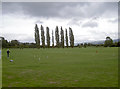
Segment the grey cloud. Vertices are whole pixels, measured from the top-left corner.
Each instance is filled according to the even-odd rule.
[[[82,18],[89,18],[94,16],[98,16],[111,17],[116,16],[118,11],[117,10],[117,2],[103,2],[105,3],[101,2],[15,2],[17,3],[13,2],[3,2],[2,6],[3,14],[14,13],[18,13],[22,11],[25,15],[29,15],[33,17],[60,17],[69,18],[73,17]]]
[[[3,32],[2,37],[6,37],[4,38],[7,39],[9,41],[13,40],[17,40],[21,42],[34,42],[34,37],[33,39],[32,35],[23,34],[11,33],[4,33]]]
[[[85,35],[78,35],[80,36],[76,36],[74,37],[78,39],[75,39],[75,41],[76,43],[81,42],[82,43],[86,41],[88,42],[90,37],[91,36]]]
[[[27,36],[23,39],[20,39],[20,42],[28,42],[32,43],[33,42],[34,43],[35,42],[33,37],[31,36]]]
[[[81,42],[82,43],[94,41],[105,40],[107,36],[109,36],[113,39],[117,39],[119,38],[115,38],[117,37],[115,36],[119,34],[116,32],[113,33],[109,32],[111,33],[107,32],[108,33],[105,32],[93,30],[91,30],[90,33],[90,35],[82,35],[76,36],[74,37],[78,39],[75,39],[76,44],[77,42]],[[95,35],[96,34],[98,35]],[[91,39],[92,39],[92,40],[91,41]]]
[[[109,36],[113,39],[116,39],[116,36],[118,36],[118,32],[104,32],[100,30],[91,30],[90,32],[92,37],[93,36],[95,37],[93,38],[100,39],[104,39],[108,36]],[[99,35],[94,35],[97,34]]]
[[[115,23],[119,22],[118,21],[118,19],[116,18],[112,20],[108,20],[108,22]]]
[[[93,28],[98,26],[98,23],[96,22],[89,22],[91,21],[85,23],[81,26],[84,27],[89,27]]]
[[[107,33],[96,30],[91,30],[90,33],[93,34],[99,34],[106,35]]]
[[[80,19],[74,18],[70,20],[67,24],[68,25],[75,25],[80,26],[82,22]]]
[[[34,23],[37,24],[43,24],[45,22],[38,20]]]

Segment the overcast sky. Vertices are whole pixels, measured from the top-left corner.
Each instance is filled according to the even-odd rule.
[[[44,30],[46,31],[46,27],[47,25],[50,29],[50,33],[51,33],[53,29],[54,31],[56,26],[59,26],[60,29],[61,25],[65,31],[65,27],[66,29],[67,27],[68,31],[70,30],[68,29],[70,26],[73,30],[74,35],[75,39],[75,42],[98,41],[96,40],[105,40],[106,36],[110,36],[113,39],[117,39],[118,37],[118,3],[116,2],[71,2],[3,2],[2,5],[2,24],[3,22],[2,29],[2,36],[9,40],[9,41],[14,39],[18,40],[22,42],[34,42],[34,30],[35,24],[38,24],[39,29],[41,24],[44,26]]]

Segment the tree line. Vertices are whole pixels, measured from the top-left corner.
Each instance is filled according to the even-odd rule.
[[[17,40],[13,40],[9,41],[4,38],[5,37],[0,37],[1,38],[0,43],[0,47],[5,48],[36,48],[36,44],[34,43],[27,43],[29,42],[24,43],[20,42]]]
[[[74,37],[73,33],[72,28],[69,27],[69,36],[68,35],[67,29],[65,29],[65,31],[63,30],[62,25],[60,29],[59,30],[57,25],[56,27],[55,30],[55,33],[52,29],[52,32],[51,37],[49,31],[50,31],[49,27],[46,27],[46,38],[45,40],[45,35],[44,28],[41,24],[40,29],[38,27],[36,23],[35,28],[35,43],[27,43],[29,42],[24,43],[17,41],[19,40],[15,40],[7,41],[4,37],[0,37],[1,38],[0,41],[0,47],[5,48],[41,48],[39,47],[43,48],[41,47],[46,48],[50,48],[59,47],[57,48],[63,47],[61,48],[68,47],[66,48],[71,47],[73,48],[74,47],[84,48],[89,47],[95,46],[93,47],[102,47],[100,46],[109,47],[120,47],[120,40],[117,41],[119,42],[113,42],[112,38],[108,37],[106,37],[106,41],[105,39],[104,44],[98,44],[86,43],[82,43],[75,45],[74,44]],[[39,32],[40,30],[41,34],[40,36]],[[40,41],[41,43],[43,45],[40,45]],[[46,39],[46,43],[45,45],[45,41]],[[50,47],[50,43],[52,44]],[[68,38],[68,36],[69,37],[69,41]],[[63,33],[65,32],[65,34]],[[51,38],[51,42],[50,40]],[[56,45],[55,43],[56,41]],[[65,45],[66,43],[66,47]],[[60,33],[59,31],[60,30]]]
[[[72,47],[73,49],[74,45],[74,37],[73,33],[72,28],[69,27],[69,40],[68,42],[68,33],[66,28],[65,30],[65,37],[64,35],[64,31],[61,25],[60,32],[60,35],[59,33],[59,29],[57,25],[55,29],[55,36],[54,33],[53,29],[52,31],[52,35],[50,38],[50,31],[49,27],[46,27],[46,46],[45,43],[45,35],[44,28],[41,24],[40,29],[40,30],[39,29],[37,23],[35,26],[35,42],[37,47],[40,48],[40,47],[45,48],[45,47],[50,48],[50,42],[52,42],[52,46],[53,48],[56,47],[60,48],[61,46],[62,48],[67,47],[67,49],[69,45],[68,44],[69,41],[70,42],[70,47]],[[41,30],[41,36],[39,32],[39,30],[40,32]],[[55,43],[56,41],[56,45],[54,45],[54,41]],[[40,45],[40,41],[41,43],[43,45]],[[52,41],[50,41],[51,38]],[[66,47],[65,45],[66,42]],[[55,41],[54,40],[55,37]]]
[[[117,41],[119,42],[113,42],[112,37],[111,39],[108,35],[106,38],[106,39],[103,44],[98,43],[100,44],[85,43],[84,44],[82,43],[77,45],[79,48],[84,47],[85,48],[91,46],[102,47],[100,46],[109,47],[120,47],[120,40]]]
[[[0,47],[5,48],[36,48],[36,43],[27,43],[29,42],[25,43],[19,42],[18,40],[14,40],[8,41],[3,37],[2,38],[1,36],[2,40],[0,40]],[[120,41],[116,42],[112,42],[114,41],[109,37],[106,37],[106,39],[104,43],[105,44],[99,44],[85,43],[81,43],[77,45],[73,46],[75,47],[82,48],[85,47],[83,48],[90,47],[120,47]],[[56,47],[54,45],[53,43],[51,47],[50,45],[50,48]],[[53,42],[54,44],[54,40],[52,40],[52,44]],[[47,45],[44,47],[48,47]],[[71,46],[67,46],[65,47],[69,47]],[[52,33],[53,35],[53,30]],[[52,38],[54,38],[53,36]]]
[[[24,43],[17,41],[19,40],[14,40],[8,41],[4,38],[2,36],[2,40],[0,40],[0,47],[5,48],[22,48],[20,49],[25,48],[36,48],[36,43],[27,43],[29,42]],[[75,47],[81,48],[92,47],[120,47],[120,41],[116,42],[114,42],[111,44],[112,43],[108,41],[108,44],[105,40],[104,44],[99,44],[85,43],[81,43],[74,46]],[[53,46],[50,46],[50,48],[53,48]],[[68,47],[70,47],[69,45]],[[2,42],[1,43],[1,41],[2,41]],[[110,43],[110,44],[109,45],[109,43]],[[47,48],[47,45],[46,46]]]

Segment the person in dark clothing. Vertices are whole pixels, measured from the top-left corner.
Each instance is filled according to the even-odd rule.
[[[7,52],[7,56],[9,59],[10,50],[8,48]]]

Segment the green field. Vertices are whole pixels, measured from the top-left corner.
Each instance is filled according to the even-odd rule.
[[[0,58],[0,89],[2,86],[2,60]]]
[[[90,47],[88,48],[68,48],[62,49],[64,48],[36,49],[31,49],[33,48],[25,49],[10,49],[11,53],[11,57],[8,60],[6,56],[6,50],[8,49],[3,49],[3,56],[2,61],[3,65],[2,78],[2,86],[5,87],[117,87],[118,85],[118,48],[109,48],[97,47],[99,48],[94,47]],[[9,62],[10,59],[11,59],[15,60],[13,62]],[[95,52],[98,51],[98,53]]]

